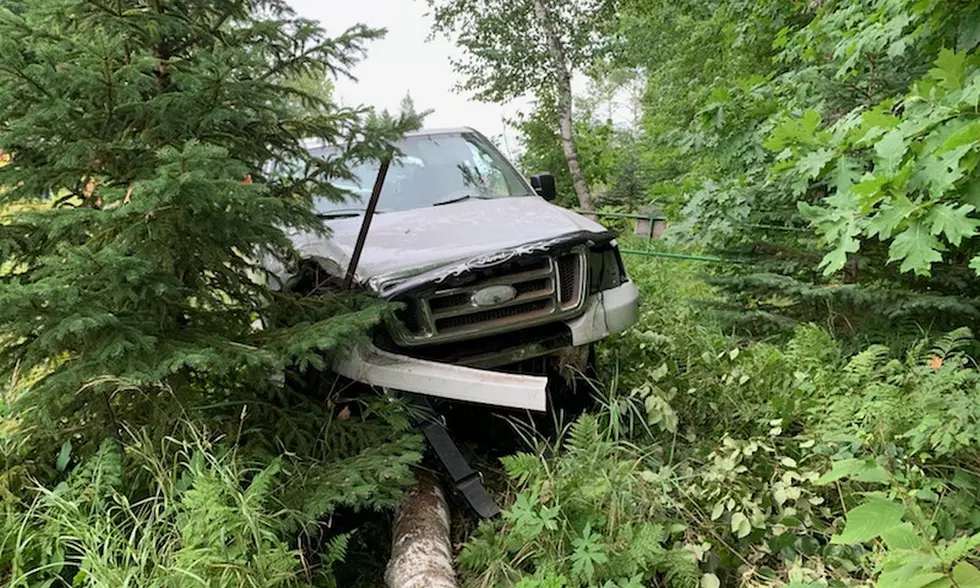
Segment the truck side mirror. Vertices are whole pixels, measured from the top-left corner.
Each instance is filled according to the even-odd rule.
[[[550,202],[555,200],[557,195],[554,176],[550,173],[545,172],[531,176],[530,181],[532,187],[537,194],[545,200]]]

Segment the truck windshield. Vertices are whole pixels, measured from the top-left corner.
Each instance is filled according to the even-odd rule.
[[[475,135],[463,133],[410,136],[395,144],[401,152],[390,164],[378,203],[378,212],[405,210],[459,202],[471,199],[488,199],[531,195],[529,188],[513,167],[498,152]],[[367,162],[353,169],[353,180],[334,180],[333,184],[347,192],[346,200],[337,202],[325,198],[316,198],[315,203],[318,213],[323,216],[359,213],[366,208],[379,168],[379,162]],[[329,155],[333,148],[310,149],[313,156],[323,157]]]

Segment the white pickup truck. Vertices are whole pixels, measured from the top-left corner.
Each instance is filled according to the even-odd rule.
[[[451,399],[544,411],[546,378],[490,370],[587,345],[633,325],[638,319],[638,291],[626,274],[613,234],[591,220],[554,204],[555,184],[550,173],[525,179],[485,137],[471,128],[420,131],[408,135],[396,145],[401,153],[388,170],[355,275],[356,285],[380,299],[402,303],[394,318],[377,331],[371,344],[347,348],[331,359],[335,372],[366,384]],[[316,205],[330,232],[329,238],[304,232],[290,235],[299,252],[329,279],[340,280],[348,269],[379,164],[366,164],[353,171],[357,181],[336,183],[350,193],[345,203],[322,199]],[[280,288],[289,288],[296,275],[279,266],[270,268]],[[314,155],[331,147],[310,146]]]

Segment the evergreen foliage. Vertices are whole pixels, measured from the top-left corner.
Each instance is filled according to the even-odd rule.
[[[36,202],[45,193],[53,195],[51,206],[18,214],[3,226],[3,247],[14,270],[2,278],[0,331],[8,341],[0,355],[4,373],[49,368],[16,402],[34,407],[32,415],[47,434],[63,414],[81,420],[105,417],[106,399],[123,402],[108,376],[136,385],[167,381],[178,391],[208,378],[241,378],[249,382],[279,371],[309,350],[322,350],[360,331],[379,314],[371,310],[336,323],[325,312],[289,329],[253,333],[251,323],[277,306],[257,275],[257,261],[268,255],[289,259],[290,249],[283,227],[322,231],[311,205],[312,195],[341,196],[323,178],[343,173],[346,161],[378,152],[397,131],[364,133],[363,112],[333,108],[291,83],[293,75],[342,73],[376,31],[357,27],[337,38],[327,38],[316,24],[293,17],[282,2],[110,3],[66,1],[6,3],[0,10],[3,62],[0,79],[0,142],[13,158],[0,172],[3,206]],[[352,144],[343,159],[314,162],[299,143],[307,137]],[[298,180],[266,177],[269,164],[301,163],[311,172]],[[293,106],[298,98],[311,107],[300,113]]]
[[[348,176],[348,166],[388,150],[391,142],[418,122],[412,112],[397,119],[331,103],[329,78],[344,75],[381,31],[356,26],[334,38],[278,0],[160,1],[17,0],[0,5],[0,143],[9,159],[0,169],[0,309],[0,380],[5,383],[0,402],[0,497],[0,584],[9,586],[207,586],[337,585],[333,569],[358,535],[339,535],[329,522],[338,513],[391,508],[412,478],[409,467],[420,459],[420,438],[409,427],[402,404],[380,399],[339,401],[340,388],[310,388],[293,375],[324,366],[323,352],[358,341],[389,309],[355,296],[273,291],[267,286],[260,262],[270,256],[296,263],[286,230],[324,231],[312,205],[314,197],[343,198],[326,178]],[[305,139],[320,139],[346,148],[337,158],[315,160],[302,146]],[[279,176],[271,171],[285,166],[296,173]]]

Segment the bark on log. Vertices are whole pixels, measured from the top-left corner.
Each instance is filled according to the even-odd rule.
[[[409,488],[396,514],[394,522],[391,558],[386,569],[385,579],[387,588],[457,588],[452,561],[452,550],[450,540],[450,520],[448,507],[443,493],[435,477],[423,472],[416,472],[417,482]]]

